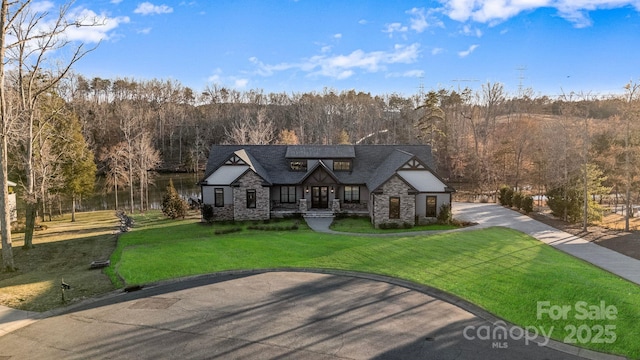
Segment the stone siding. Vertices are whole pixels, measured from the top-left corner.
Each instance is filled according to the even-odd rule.
[[[222,207],[215,207],[214,205],[210,205],[213,206],[214,221],[222,221],[233,220],[234,218],[234,205],[232,204],[226,204]]]
[[[270,188],[262,185],[263,181],[259,176],[252,171],[249,171],[237,181],[238,185],[233,188],[233,215],[235,220],[243,221],[244,220],[265,220],[270,218]],[[256,208],[247,208],[247,190],[256,190]]]
[[[373,194],[373,212],[372,221],[375,228],[379,228],[380,224],[387,223],[394,223],[400,225],[407,223],[415,225],[415,195],[407,193],[412,189],[408,185],[396,176],[394,176],[382,186],[382,194],[377,193]],[[400,197],[400,215],[399,219],[389,219],[389,201],[390,197]]]

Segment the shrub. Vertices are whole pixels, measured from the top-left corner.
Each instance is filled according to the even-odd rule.
[[[400,226],[396,223],[390,222],[386,222],[388,223],[383,223],[379,224],[379,228],[382,229],[386,230],[389,229],[398,229],[399,227]]]
[[[170,180],[167,186],[165,195],[163,197],[161,206],[163,214],[172,219],[183,218],[185,217],[187,212],[188,206],[187,202],[180,197],[175,188],[171,179]]]
[[[440,207],[439,212],[437,216],[437,223],[445,225],[453,223],[452,222],[452,215],[451,208],[450,204],[442,204]]]
[[[235,228],[219,229],[214,231],[214,234],[217,235],[229,234],[230,233],[238,232],[242,231],[242,228],[238,227],[233,227]]]
[[[515,192],[512,197],[512,205],[519,210],[523,207],[522,206],[523,194],[520,192]]]
[[[209,223],[213,222],[214,218],[214,211],[213,206],[209,204],[206,204],[202,206],[202,217],[204,221]]]
[[[507,186],[504,186],[500,189],[499,194],[499,201],[501,205],[510,207],[514,206],[513,200],[514,194],[514,190]]]
[[[532,196],[524,196],[522,200],[522,209],[525,213],[529,213],[533,211],[533,207],[534,201]]]
[[[293,225],[289,226],[279,225],[281,226],[271,225],[270,226],[264,225],[252,225],[247,227],[247,229],[251,230],[268,231],[279,231],[298,230],[299,228],[299,221],[296,221]]]

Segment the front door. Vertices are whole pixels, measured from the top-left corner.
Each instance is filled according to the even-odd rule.
[[[312,193],[311,206],[313,208],[328,208],[328,186],[313,186],[311,189]]]

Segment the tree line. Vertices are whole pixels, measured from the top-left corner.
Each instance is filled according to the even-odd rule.
[[[620,95],[603,97],[584,93],[570,93],[554,97],[536,95],[529,89],[514,95],[507,93],[501,83],[485,83],[478,90],[441,88],[408,96],[394,93],[377,95],[355,90],[341,91],[326,88],[318,92],[292,93],[267,93],[259,89],[240,91],[213,84],[199,93],[177,81],[86,78],[79,74],[68,78],[60,94],[81,120],[84,137],[96,155],[100,171],[108,176],[107,186],[123,186],[131,189],[131,204],[134,186],[139,189],[138,201],[142,210],[147,169],[201,172],[207,159],[210,145],[227,143],[244,144],[427,144],[432,147],[439,174],[459,189],[476,194],[496,194],[502,185],[539,194],[554,190],[566,198],[572,192],[564,188],[571,184],[575,188],[590,182],[589,177],[595,174],[595,185],[580,193],[581,198],[614,190],[620,203],[629,204],[638,193],[636,149],[640,141],[638,122],[638,85],[632,82],[623,87]],[[568,220],[576,219],[563,210],[561,215]]]

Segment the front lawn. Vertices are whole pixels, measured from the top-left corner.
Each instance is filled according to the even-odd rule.
[[[595,350],[617,353],[634,358],[640,357],[640,343],[636,342],[640,334],[640,287],[554,249],[520,232],[501,228],[405,237],[401,235],[388,237],[337,235],[316,233],[304,228],[292,231],[269,231],[247,230],[221,235],[213,234],[222,225],[202,225],[191,220],[179,221],[149,221],[136,217],[137,227],[120,237],[118,247],[112,259],[120,276],[129,284],[141,284],[160,280],[227,270],[292,267],[341,269],[387,275],[442,289],[478,305],[496,315],[521,326],[542,326],[548,331],[553,327],[552,337],[562,341],[568,334],[566,326],[578,326],[614,325],[617,337],[613,343],[587,343],[582,345]],[[573,305],[580,301],[597,306],[603,301],[616,307],[618,314],[615,320],[578,320],[570,315],[567,319],[552,320],[547,316],[537,317],[537,303],[548,300],[551,305]]]

